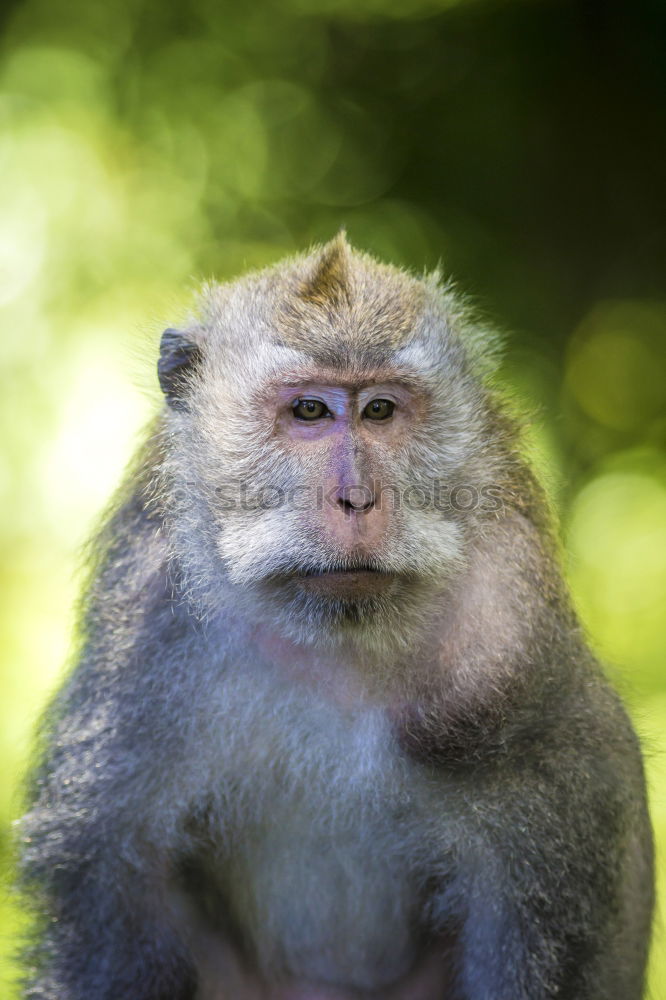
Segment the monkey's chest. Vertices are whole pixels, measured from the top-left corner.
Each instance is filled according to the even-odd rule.
[[[268,979],[280,975],[311,981],[367,988],[390,984],[410,969],[421,947],[418,912],[424,903],[419,890],[425,879],[416,858],[424,859],[424,835],[419,823],[420,806],[414,791],[414,778],[391,753],[383,726],[376,718],[335,724],[330,718],[316,731],[301,724],[301,735],[307,746],[281,742],[277,734],[263,733],[257,744],[248,739],[246,768],[256,767],[257,747],[272,739],[273,755],[251,782],[243,785],[242,805],[228,807],[220,840],[225,846],[216,856],[216,875],[232,929],[252,960]]]
[[[320,826],[309,811],[286,805],[273,811],[269,826],[245,830],[244,844],[236,843],[225,879],[227,897],[231,902],[233,920],[249,943],[260,968],[269,974],[272,970],[308,980],[369,986],[392,982],[409,969],[416,955],[417,897],[409,873],[399,861],[395,832],[376,822],[366,825],[349,817],[344,824]]]

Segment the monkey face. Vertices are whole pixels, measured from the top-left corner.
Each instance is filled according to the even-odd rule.
[[[412,607],[423,617],[427,594],[440,591],[462,562],[465,525],[438,508],[432,480],[434,422],[440,419],[431,391],[409,369],[386,365],[380,370],[344,371],[328,368],[274,348],[270,370],[254,381],[202,376],[188,412],[178,414],[178,420],[187,421],[187,511],[182,510],[178,522],[198,534],[196,573],[208,565],[209,595],[214,601],[221,574],[240,592],[246,591],[256,608],[257,599],[291,636],[310,640],[387,633],[396,636],[413,627]],[[190,538],[182,550],[195,551]]]

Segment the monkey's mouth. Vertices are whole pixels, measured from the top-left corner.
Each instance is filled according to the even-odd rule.
[[[294,578],[299,585],[309,592],[327,596],[344,597],[366,596],[372,594],[384,593],[392,587],[396,579],[396,574],[382,570],[367,564],[361,564],[356,566],[315,569],[308,569],[296,574]]]

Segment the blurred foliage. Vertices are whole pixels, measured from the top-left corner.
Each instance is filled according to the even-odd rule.
[[[0,542],[3,603],[0,608],[0,752],[6,780],[0,789],[0,852],[9,866],[9,823],[20,807],[16,790],[36,715],[66,660],[76,586],[68,569],[130,453],[139,428],[155,406],[154,345],[161,326],[177,321],[200,277],[224,278],[331,236],[344,222],[355,244],[417,270],[439,262],[512,334],[507,350],[506,378],[531,414],[530,445],[564,519],[570,576],[583,619],[628,701],[646,743],[662,892],[666,881],[666,686],[663,633],[666,586],[665,337],[666,7],[658,0],[628,4],[583,0],[272,0],[246,6],[230,0],[114,0],[4,0],[0,46],[0,372]],[[658,927],[650,981],[654,999],[666,994],[666,956]],[[0,898],[2,953],[17,939],[18,917],[6,892]],[[1,992],[9,997],[13,966],[8,956],[0,968]]]

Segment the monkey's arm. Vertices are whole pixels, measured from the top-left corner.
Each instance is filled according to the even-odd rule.
[[[453,778],[462,795],[463,832],[456,849],[460,858],[459,874],[442,896],[441,915],[456,913],[462,924],[461,974],[467,1000],[640,1000],[652,904],[651,839],[640,753],[631,725],[584,642],[547,546],[526,519],[511,517],[487,534],[477,549],[444,622],[444,650],[447,684],[428,710],[411,719],[405,735],[407,749]]]
[[[177,770],[183,736],[178,723],[179,688],[173,677],[183,675],[184,628],[170,600],[159,523],[147,515],[139,491],[118,510],[104,533],[111,541],[105,545],[84,609],[82,642],[77,665],[46,716],[40,750],[41,761],[32,777],[30,809],[22,824],[22,878],[37,919],[28,951],[26,997],[45,1000],[187,1000],[195,994],[189,963],[171,926],[164,888],[167,873],[170,827],[177,819],[177,803],[171,803],[172,814],[159,831],[151,827],[150,815],[153,802],[170,798],[164,775]]]
[[[643,992],[643,974],[652,903],[649,821],[641,790],[640,758],[630,730],[618,706],[610,707],[610,694],[597,700],[593,709],[609,713],[606,721],[616,725],[599,727],[595,735],[606,740],[603,750],[595,747],[589,721],[579,716],[587,731],[572,725],[560,731],[564,743],[530,750],[521,758],[472,777],[475,790],[475,816],[469,827],[476,833],[464,865],[464,916],[461,974],[465,998],[484,1000],[639,1000]]]

